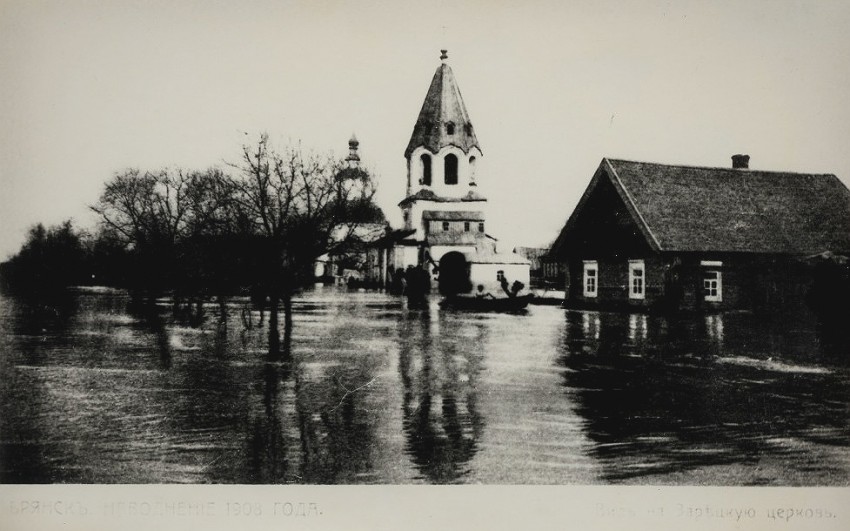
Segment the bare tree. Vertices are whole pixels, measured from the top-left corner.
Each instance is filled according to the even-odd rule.
[[[90,208],[101,216],[102,221],[122,235],[127,244],[135,246],[159,243],[175,244],[184,238],[213,229],[216,224],[226,223],[223,213],[231,198],[232,183],[219,169],[210,169],[205,172],[163,169],[156,173],[147,172],[142,173],[137,169],[130,169],[116,175],[107,185],[98,203]]]
[[[102,224],[118,237],[137,259],[134,276],[145,288],[154,290],[186,286],[185,279],[201,277],[186,270],[188,263],[186,253],[194,250],[186,244],[202,237],[213,237],[232,229],[227,210],[234,190],[233,181],[216,168],[202,172],[164,169],[154,173],[130,169],[116,175],[107,184],[98,202],[89,208],[100,215]]]
[[[291,329],[291,299],[296,289],[305,281],[312,278],[312,268],[315,260],[324,253],[346,244],[345,239],[332,238],[332,233],[344,224],[351,229],[359,223],[354,215],[359,205],[371,204],[376,189],[369,173],[355,168],[345,168],[342,163],[331,156],[304,152],[300,146],[290,146],[279,152],[271,147],[267,134],[262,134],[256,144],[243,146],[241,163],[237,167],[241,170],[242,178],[237,180],[235,197],[245,219],[250,222],[254,233],[262,238],[264,249],[258,277],[259,287],[270,302],[270,344],[274,351],[279,343],[277,335],[277,307],[283,302],[286,335]],[[355,230],[347,230],[344,234],[354,234]]]
[[[278,305],[283,304],[286,335],[291,329],[292,296],[297,289],[312,278],[313,263],[324,253],[343,249],[357,238],[357,225],[365,219],[364,214],[379,211],[372,201],[375,189],[369,173],[358,168],[347,167],[332,156],[306,152],[296,145],[278,151],[271,147],[268,136],[263,133],[255,144],[243,146],[241,161],[233,166],[239,174],[233,179],[216,169],[204,171],[162,170],[155,173],[132,169],[116,175],[107,185],[98,203],[90,208],[100,215],[104,227],[117,236],[134,254],[132,277],[149,293],[167,288],[174,290],[175,310],[185,292],[199,303],[210,289],[223,301],[226,291],[249,282],[254,293],[270,303],[271,351],[279,352]]]

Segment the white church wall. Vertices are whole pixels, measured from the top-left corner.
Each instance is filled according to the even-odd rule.
[[[400,269],[405,270],[409,266],[416,266],[419,262],[419,249],[417,246],[397,245],[393,247],[392,258],[389,265],[393,270]]]
[[[469,153],[465,153],[460,149],[454,146],[447,146],[443,148],[436,154],[432,153],[422,145],[413,150],[408,161],[408,169],[410,188],[409,193],[413,194],[423,188],[429,189],[441,196],[459,198],[469,192],[472,173],[470,163],[470,157],[475,157],[475,174],[480,173],[482,153],[478,148],[472,148]],[[458,183],[453,185],[445,185],[445,156],[453,153],[458,159]],[[423,165],[420,157],[424,154],[431,156],[431,186],[423,186]]]
[[[427,210],[443,212],[472,211],[482,212],[486,220],[487,214],[487,201],[482,201],[441,202],[435,201],[418,200],[409,207],[409,214],[411,222],[410,229],[416,229],[415,238],[422,241],[426,236],[425,226],[422,219],[423,212]],[[477,220],[474,224],[473,230],[477,231]],[[486,230],[486,222],[485,220],[485,232]]]

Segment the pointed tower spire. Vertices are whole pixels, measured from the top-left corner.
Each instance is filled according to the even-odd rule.
[[[441,148],[451,145],[456,146],[467,154],[472,147],[480,148],[462,97],[453,73],[447,62],[447,50],[441,50],[441,64],[435,72],[418,117],[404,157],[409,157],[413,150],[421,146],[426,148],[433,153],[437,153]]]

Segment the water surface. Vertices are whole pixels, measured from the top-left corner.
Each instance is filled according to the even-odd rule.
[[[268,322],[242,298],[230,299],[223,317],[217,304],[206,304],[204,320],[176,318],[165,298],[153,308],[133,306],[125,292],[102,289],[76,290],[57,300],[40,302],[5,296],[0,300],[0,481],[7,483],[382,483],[790,485],[850,485],[850,380],[846,334],[824,330],[809,316],[758,318],[745,314],[720,314],[671,320],[648,315],[569,311],[553,306],[532,306],[524,314],[468,313],[441,310],[434,299],[427,310],[408,309],[401,299],[377,292],[347,292],[326,288],[308,291],[297,298],[288,362],[269,355]]]

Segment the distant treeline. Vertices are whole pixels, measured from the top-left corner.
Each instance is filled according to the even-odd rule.
[[[58,225],[47,228],[40,223],[30,229],[26,241],[18,253],[9,260],[0,265],[0,277],[4,290],[28,293],[49,293],[70,285],[91,284],[96,277],[101,283],[100,274],[108,271],[121,272],[128,257],[126,251],[119,245],[110,246],[110,240],[104,235],[93,236],[74,227],[72,221],[68,220]],[[120,279],[114,277],[108,280],[103,279],[104,283],[110,285],[120,285],[124,282]],[[117,261],[123,262],[116,268],[109,267]]]
[[[74,227],[71,220],[50,228],[39,224],[32,228],[20,252],[0,266],[3,289],[28,293],[48,293],[73,285],[103,285],[124,287],[138,294],[155,295],[170,291],[178,297],[204,297],[248,291],[277,302],[311,279],[314,259],[329,251],[342,252],[354,242],[333,240],[331,234],[335,226],[383,221],[383,214],[373,201],[375,185],[369,173],[327,155],[307,154],[299,147],[274,150],[264,134],[255,144],[243,146],[241,162],[231,166],[232,175],[220,169],[193,171],[163,169],[155,172],[130,169],[119,173],[106,183],[98,202],[89,207],[101,216],[99,225],[90,231]]]
[[[163,242],[143,245],[128,245],[109,228],[102,225],[95,233],[76,228],[70,219],[58,225],[47,227],[40,223],[30,229],[26,241],[18,253],[0,266],[0,278],[6,291],[24,294],[49,294],[70,286],[94,285],[126,288],[133,292],[155,295],[170,292],[198,295],[231,294],[256,284],[262,276],[262,269],[269,261],[263,255],[269,253],[262,239],[255,234],[213,236],[198,234],[167,244]]]

